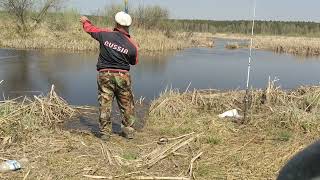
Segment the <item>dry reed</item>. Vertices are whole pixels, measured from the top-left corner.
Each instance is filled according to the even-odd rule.
[[[312,56],[316,56],[320,55],[320,38],[303,37],[269,36],[262,36],[258,35],[254,37],[254,48],[259,49],[270,50],[279,53],[286,53],[295,55]],[[214,36],[217,38],[233,39],[244,40],[249,40],[250,38],[249,36],[237,34],[215,34]]]
[[[320,134],[320,124],[318,120],[320,97],[320,87],[316,86],[312,87],[303,87],[290,91],[283,91],[271,81],[265,90],[252,90],[250,98],[249,124],[242,126],[232,123],[233,119],[219,119],[217,115],[231,109],[237,109],[242,113],[243,105],[244,91],[228,91],[222,92],[214,90],[199,91],[197,90],[187,93],[179,93],[176,91],[168,91],[152,104],[150,115],[154,118],[152,124],[159,127],[162,120],[168,120],[171,122],[161,128],[167,133],[180,132],[191,130],[198,132],[205,132],[205,136],[200,141],[202,151],[206,152],[206,158],[200,160],[198,170],[195,174],[199,179],[262,179],[275,178],[279,170],[288,159],[307,145],[313,142]]]
[[[228,49],[236,49],[240,48],[239,44],[236,42],[234,43],[227,43],[227,45],[225,47]]]
[[[0,174],[0,178],[9,179],[24,178],[28,173],[28,178],[35,179],[72,179],[93,178],[118,179],[207,179],[274,179],[285,162],[297,152],[315,140],[319,135],[320,124],[318,120],[318,114],[320,110],[320,87],[303,87],[290,91],[283,91],[271,81],[265,90],[251,90],[249,118],[249,123],[243,126],[234,123],[229,119],[219,119],[217,115],[229,109],[237,109],[241,112],[243,104],[244,91],[197,90],[190,92],[167,91],[152,103],[149,117],[144,132],[139,132],[134,140],[127,141],[117,136],[113,136],[110,142],[103,143],[89,132],[73,133],[57,129],[53,130],[47,124],[61,122],[55,118],[62,119],[70,116],[74,111],[59,98],[41,97],[42,101],[37,100],[24,102],[6,101],[0,106],[1,112],[1,124],[5,118],[7,122],[4,126],[14,129],[20,126],[21,119],[30,112],[29,104],[34,106],[33,117],[43,123],[38,123],[38,128],[33,128],[33,132],[21,129],[25,133],[29,133],[28,138],[23,138],[19,141],[9,140],[10,132],[2,132],[0,142],[0,155],[1,159],[20,158],[26,156],[31,160],[31,165],[22,171],[6,174]],[[47,111],[52,111],[52,113],[42,113],[43,105]],[[3,113],[9,104],[8,113]],[[20,116],[11,116],[21,111]],[[17,134],[23,137],[25,134]],[[17,119],[19,123],[15,123]]]
[[[13,31],[11,30],[15,28],[13,23],[9,21],[4,24],[0,25],[0,34],[2,38],[0,40],[0,46],[3,47],[25,49],[61,49],[71,51],[97,51],[99,46],[98,46],[97,42],[84,32],[80,23],[74,23],[68,26],[68,32],[49,29],[51,23],[44,23],[31,33],[25,38],[21,37]],[[206,37],[202,38],[198,35],[188,36],[191,34],[183,33],[171,33],[170,38],[164,31],[156,30],[150,30],[132,27],[131,32],[133,38],[139,45],[140,51],[144,53],[151,53],[172,50],[180,50],[188,47],[199,46],[212,46],[213,42],[212,37]]]
[[[48,95],[44,97],[42,96],[34,96],[34,100],[27,98],[20,98],[20,101],[15,100],[15,101],[10,100],[0,103],[0,121],[1,125],[0,130],[0,140],[3,139],[3,145],[7,141],[14,141],[18,139],[23,139],[23,137],[28,135],[28,132],[37,130],[37,129],[45,127],[52,128],[63,122],[64,119],[69,118],[74,114],[75,110],[68,105],[63,99],[56,94],[54,90],[54,85]]]
[[[297,37],[281,37],[275,36],[277,37],[268,36],[262,37],[264,36],[259,36],[255,38],[254,47],[260,49],[265,49],[274,51],[280,53],[288,53],[296,55],[315,56],[316,56],[320,55],[320,38]]]

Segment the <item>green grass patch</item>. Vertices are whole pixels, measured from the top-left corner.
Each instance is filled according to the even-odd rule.
[[[129,152],[126,152],[122,155],[122,159],[123,158],[126,160],[134,160],[138,159],[139,155],[135,152],[127,151]]]
[[[213,136],[209,136],[205,138],[205,143],[208,144],[213,145],[217,145],[221,143],[221,139],[218,138]]]
[[[276,138],[277,140],[286,142],[290,140],[292,138],[293,134],[293,133],[287,130],[279,130],[279,131],[276,136]]]

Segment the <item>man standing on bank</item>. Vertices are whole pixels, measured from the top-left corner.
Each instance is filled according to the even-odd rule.
[[[131,86],[131,78],[129,73],[130,69],[130,65],[136,65],[138,62],[138,48],[136,43],[131,38],[129,34],[129,27],[132,23],[132,19],[130,15],[124,12],[118,12],[115,16],[115,27],[113,30],[106,28],[98,28],[93,25],[87,17],[83,16],[79,19],[83,25],[84,30],[100,43],[100,52],[97,65],[98,77],[97,81],[98,85],[98,96],[100,117],[99,117],[101,137],[102,140],[109,140],[112,132],[111,125],[111,118],[112,103],[115,96],[120,110],[124,117],[123,126],[124,124],[123,132],[123,136],[129,139],[132,139],[135,131],[132,127],[135,121],[134,101]]]

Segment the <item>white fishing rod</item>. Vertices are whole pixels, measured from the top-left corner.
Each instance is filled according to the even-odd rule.
[[[128,6],[128,0],[124,0],[125,5],[125,9],[124,10],[126,14],[127,12],[127,15],[129,11]]]
[[[253,16],[252,25],[251,34],[250,45],[249,56],[247,74],[246,86],[245,103],[244,118],[242,122],[243,124],[246,121],[249,102],[249,92],[250,78],[251,70],[252,52],[253,47],[254,29],[255,25],[256,11],[256,0],[254,0],[253,11]]]

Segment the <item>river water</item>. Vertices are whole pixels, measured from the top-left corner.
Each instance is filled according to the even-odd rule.
[[[140,56],[140,61],[138,65],[131,70],[134,93],[136,98],[142,97],[151,100],[159,96],[159,94],[167,88],[177,88],[183,91],[190,85],[190,90],[195,88],[200,89],[244,89],[247,71],[248,53],[248,49],[227,50],[224,47],[229,40],[217,40],[214,48],[191,48],[178,52],[165,54],[157,56]],[[18,50],[12,49],[0,49],[0,81],[5,80],[0,86],[0,91],[3,95],[2,98],[12,98],[23,95],[36,95],[47,92],[50,88],[51,84],[55,84],[57,93],[65,98],[69,103],[77,105],[97,105],[96,94],[97,94],[95,65],[97,57],[97,53],[90,52],[82,53],[71,53],[55,51]],[[316,57],[299,57],[291,55],[281,54],[277,54],[268,51],[256,50],[253,55],[252,71],[251,78],[251,86],[255,88],[265,88],[269,77],[279,79],[278,83],[281,87],[286,89],[293,88],[303,85],[317,85],[320,80],[320,59]]]

